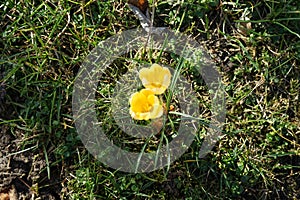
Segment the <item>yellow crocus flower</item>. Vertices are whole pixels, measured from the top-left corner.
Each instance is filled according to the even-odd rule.
[[[159,101],[158,97],[154,95],[154,92],[148,89],[142,89],[142,90],[131,95],[129,102],[130,104],[130,113],[131,117],[137,120],[147,120],[157,118],[163,115],[163,108]]]
[[[139,71],[139,77],[142,82],[142,83],[145,88],[150,90],[154,92],[154,94],[160,94],[164,93],[167,88],[169,87],[171,79],[171,74],[168,68],[164,67],[161,66],[157,64],[153,64],[150,68],[144,68]]]

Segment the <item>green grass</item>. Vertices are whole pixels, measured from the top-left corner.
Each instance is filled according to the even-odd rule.
[[[300,83],[300,3],[296,1],[221,1],[197,1],[193,0],[181,1],[157,1],[155,23],[158,27],[164,25],[197,39],[209,52],[221,73],[226,93],[226,121],[221,138],[211,153],[202,159],[197,158],[205,130],[205,125],[199,129],[199,135],[185,154],[168,167],[149,173],[130,174],[121,172],[104,165],[89,154],[82,144],[74,126],[74,120],[72,116],[72,94],[75,77],[85,57],[100,42],[120,32],[137,27],[139,23],[123,1],[42,1],[38,3],[27,0],[17,2],[6,0],[1,4],[0,41],[0,82],[6,87],[6,97],[1,101],[0,125],[6,128],[7,132],[20,141],[17,154],[29,152],[45,162],[44,173],[39,179],[30,180],[30,187],[38,187],[46,190],[52,187],[43,181],[56,175],[56,170],[63,171],[60,176],[61,198],[68,199],[236,199],[300,199],[300,159],[299,155],[300,119],[300,105],[299,101]],[[132,52],[112,64],[107,72],[108,75],[97,90],[97,111],[99,119],[103,120],[110,131],[112,137],[118,145],[133,151],[139,151],[145,147],[147,152],[159,147],[160,141],[169,142],[171,133],[176,132],[178,115],[168,119],[165,133],[147,143],[143,140],[136,144],[134,139],[120,131],[111,117],[111,95],[116,83],[114,78],[131,68],[130,61],[142,63],[151,63],[157,60],[174,68],[181,61],[169,54]],[[185,66],[181,74],[194,83],[205,119],[210,118],[208,90],[202,80],[193,78],[198,76],[189,66]],[[176,106],[176,97],[170,103]]]

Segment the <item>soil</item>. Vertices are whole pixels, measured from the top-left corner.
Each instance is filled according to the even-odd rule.
[[[61,184],[60,174],[55,173],[55,169],[51,169],[51,176],[49,180],[45,170],[46,164],[43,152],[38,149],[34,151],[30,150],[21,150],[20,147],[23,142],[18,139],[18,135],[22,134],[21,132],[15,133],[16,137],[9,133],[9,127],[3,125],[0,129],[0,200],[12,200],[16,199],[20,200],[35,199],[60,199]]]

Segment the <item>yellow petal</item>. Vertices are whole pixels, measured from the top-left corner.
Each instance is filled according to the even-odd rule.
[[[161,94],[169,87],[171,79],[171,74],[168,68],[164,67],[161,67],[161,66],[157,64],[153,64],[150,68],[144,68],[139,71],[139,77],[142,82],[143,86],[148,89],[152,91],[156,94]]]
[[[154,95],[153,91],[146,89],[144,89],[139,92],[137,92],[132,95],[131,96],[129,100],[130,106],[130,114],[134,119],[141,120],[147,120],[156,118],[160,117],[163,113],[163,108],[159,101],[158,97]]]

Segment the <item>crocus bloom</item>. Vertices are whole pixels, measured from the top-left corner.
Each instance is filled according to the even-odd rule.
[[[142,90],[131,95],[129,102],[130,104],[130,113],[131,117],[137,120],[147,120],[156,118],[160,117],[163,113],[163,108],[157,96],[154,95],[153,91],[146,89],[142,89]]]
[[[139,71],[139,77],[142,82],[143,86],[148,89],[154,92],[154,94],[162,94],[167,89],[170,84],[171,76],[171,74],[168,68],[164,67],[161,67],[161,66],[157,64],[153,64],[150,68],[144,68]]]

